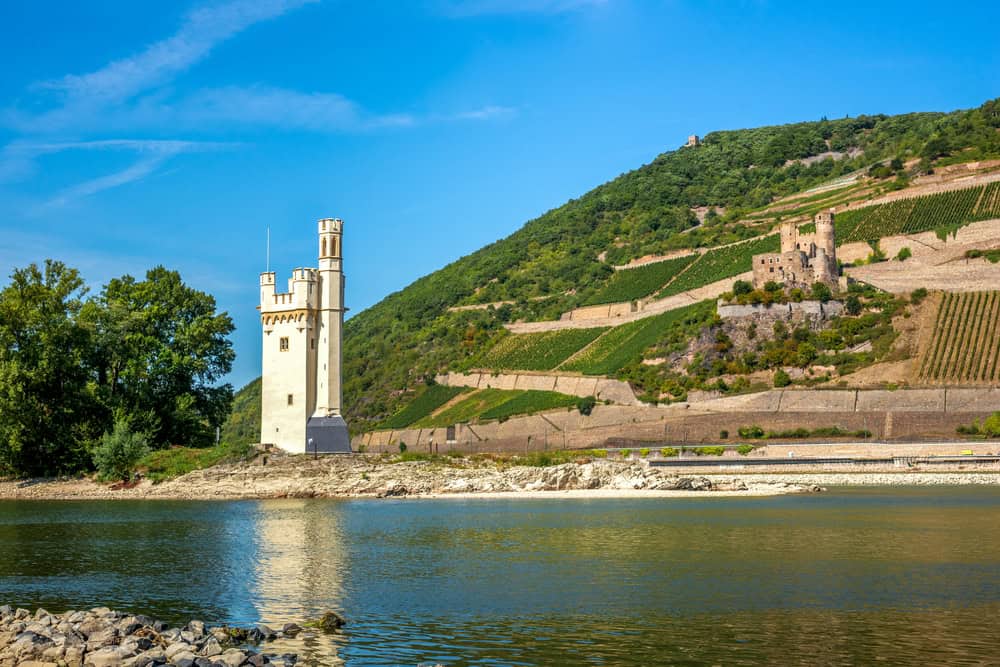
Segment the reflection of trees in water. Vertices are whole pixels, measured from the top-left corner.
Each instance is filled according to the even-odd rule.
[[[302,500],[275,500],[256,503],[255,603],[261,622],[277,629],[289,622],[302,623],[330,609],[343,613],[342,602],[344,597],[343,582],[348,561],[340,508],[337,503]],[[307,637],[268,645],[267,652],[296,652],[304,664],[341,664],[336,657],[337,644],[344,638],[318,634],[312,638]]]

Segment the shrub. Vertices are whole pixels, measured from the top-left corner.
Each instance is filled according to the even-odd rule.
[[[758,424],[746,427],[742,427],[737,430],[741,438],[754,439],[764,438],[765,432]]]
[[[132,431],[130,422],[123,418],[117,418],[112,433],[105,433],[91,455],[101,478],[107,480],[129,480],[138,461],[149,452],[147,437],[143,434]]]
[[[737,447],[737,451],[740,455],[745,456],[751,453],[755,449],[754,446],[747,444],[742,444]]]
[[[741,280],[738,280],[733,283],[733,294],[738,296],[741,295],[748,294],[754,290],[750,282]]]
[[[405,442],[400,442],[399,445],[399,450],[401,454],[404,454],[407,450],[407,446]]]
[[[859,314],[863,308],[860,300],[855,294],[850,294],[845,301],[845,309],[848,314],[854,316]]]
[[[791,384],[791,379],[787,372],[782,369],[778,369],[774,375],[774,379],[773,384],[775,388],[785,387]]]
[[[901,262],[912,257],[912,250],[908,247],[903,247],[897,252],[896,259]]]
[[[597,402],[595,396],[587,396],[580,399],[577,403],[577,407],[578,411],[581,415],[588,416],[590,415]]]
[[[672,447],[666,447],[660,449],[660,454],[665,458],[669,458],[678,456],[678,450]]]
[[[692,449],[697,456],[707,455],[705,456],[721,456],[725,453],[725,448],[721,446],[710,446],[708,447],[700,447]]]
[[[631,455],[631,450],[627,449],[623,449],[619,452],[622,459],[626,459],[630,457]]]
[[[647,458],[650,452],[650,448],[641,448],[639,451],[640,456],[643,458]]]
[[[825,303],[832,298],[832,293],[828,285],[821,282],[817,282],[812,285],[811,292],[812,297],[815,299]]]
[[[922,301],[928,294],[928,290],[922,287],[913,291],[910,296],[911,302],[915,305],[919,305]]]

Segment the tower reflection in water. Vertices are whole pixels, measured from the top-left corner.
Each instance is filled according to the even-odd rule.
[[[302,624],[330,609],[343,615],[342,601],[344,597],[343,576],[348,563],[339,503],[296,499],[284,499],[257,502],[254,571],[256,597],[255,604],[260,622],[278,631],[286,623]],[[294,640],[279,640],[268,645],[267,652],[291,652],[299,654],[300,662],[306,664],[339,665],[338,649],[346,640],[345,635],[328,635],[310,629]]]

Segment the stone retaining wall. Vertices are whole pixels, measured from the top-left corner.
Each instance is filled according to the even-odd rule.
[[[370,432],[354,438],[354,448],[364,447],[366,451],[397,451],[401,441],[414,451],[528,451],[549,449],[602,447],[609,438],[685,443],[718,443],[721,430],[729,431],[729,441],[738,440],[739,427],[756,425],[766,430],[812,429],[836,426],[850,431],[867,430],[880,440],[954,439],[956,428],[1000,410],[1000,389],[932,389],[888,391],[880,390],[776,390],[755,394],[667,406],[628,405],[597,405],[590,416],[581,415],[576,409],[555,411],[498,422],[455,426],[454,440],[449,442],[446,428]]]
[[[580,397],[593,396],[600,400],[623,405],[641,405],[628,383],[612,379],[569,375],[520,373],[516,374],[493,374],[486,372],[469,374],[455,373],[441,374],[436,377],[437,383],[448,386],[469,387],[480,389],[489,388],[511,390],[533,390],[552,391]]]
[[[839,316],[843,311],[843,303],[839,301],[830,301],[826,303],[811,300],[799,302],[791,302],[784,304],[777,303],[768,305],[760,304],[740,304],[726,305],[720,302],[717,306],[717,312],[722,319],[748,317],[761,317],[791,319],[798,317],[808,317],[823,319]]]

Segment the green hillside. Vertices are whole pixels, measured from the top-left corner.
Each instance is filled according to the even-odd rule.
[[[650,162],[526,223],[520,230],[418,280],[350,319],[345,325],[345,398],[348,419],[355,431],[369,430],[401,410],[427,378],[443,370],[468,368],[472,362],[489,356],[494,343],[508,336],[502,325],[515,320],[550,320],[577,306],[605,301],[608,294],[622,293],[627,299],[658,288],[664,296],[731,276],[748,267],[750,251],[776,244],[773,227],[782,215],[803,214],[849,197],[857,189],[846,176],[864,170],[879,188],[903,188],[910,177],[941,164],[1000,157],[1000,99],[975,109],[941,113],[915,113],[896,116],[876,115],[711,133],[697,146],[664,152]],[[674,279],[651,268],[626,283],[611,267],[645,255],[681,249],[707,248],[762,236],[752,243],[702,255]],[[765,211],[777,198],[804,192],[798,210],[775,214]],[[563,341],[535,366],[552,368],[572,346],[586,341]],[[500,308],[448,312],[450,306],[511,301]],[[843,187],[813,195],[806,192],[821,184],[844,181]],[[831,151],[838,154],[809,164],[797,161]],[[692,207],[711,207],[701,223]],[[864,219],[856,221],[859,236],[866,236]],[[901,165],[916,162],[908,171]]]

